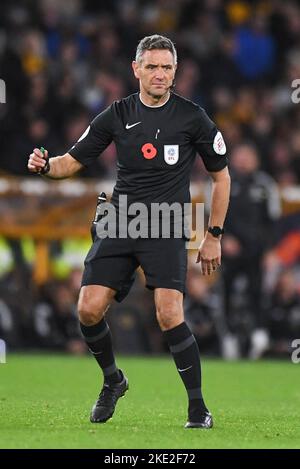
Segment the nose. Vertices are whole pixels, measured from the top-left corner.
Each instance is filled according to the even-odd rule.
[[[157,70],[156,68],[155,78],[159,80],[162,80],[164,77],[164,72],[162,68],[158,68]]]

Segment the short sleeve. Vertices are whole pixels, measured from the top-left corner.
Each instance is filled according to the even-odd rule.
[[[96,159],[107,147],[113,141],[113,124],[114,122],[112,106],[110,106],[96,117],[91,123],[77,142],[68,152],[73,157],[86,167],[93,163]]]
[[[194,125],[193,143],[197,151],[201,157],[208,172],[216,172],[222,170],[227,166],[228,162],[226,155],[226,145],[222,135],[213,121],[209,118],[204,110],[199,107],[196,113]]]

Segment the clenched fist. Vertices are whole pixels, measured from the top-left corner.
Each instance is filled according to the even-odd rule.
[[[33,173],[40,173],[43,168],[47,165],[48,161],[48,151],[46,150],[45,149],[44,153],[39,149],[35,148],[31,154],[30,155],[27,166],[29,171]]]

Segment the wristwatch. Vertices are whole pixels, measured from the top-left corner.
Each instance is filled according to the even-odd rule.
[[[207,231],[213,235],[213,236],[217,238],[225,232],[224,229],[218,226],[214,226],[212,227],[208,227],[208,229]]]

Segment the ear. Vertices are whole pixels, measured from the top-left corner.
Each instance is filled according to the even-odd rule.
[[[132,68],[135,76],[138,80],[140,78],[139,73],[139,66],[138,62],[134,61],[132,61]]]

